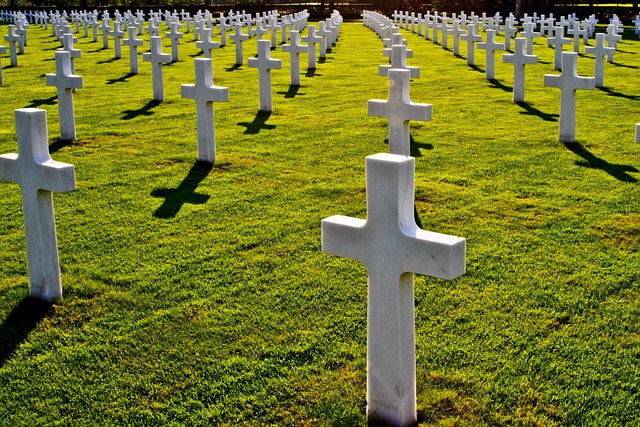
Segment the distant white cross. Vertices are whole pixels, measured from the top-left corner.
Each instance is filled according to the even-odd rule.
[[[316,50],[315,45],[318,44],[324,40],[324,38],[317,35],[315,29],[316,29],[314,25],[309,25],[307,30],[308,36],[302,36],[301,39],[302,41],[307,43],[308,49],[308,69],[316,69]]]
[[[228,101],[228,88],[213,85],[212,59],[208,58],[199,58],[195,60],[195,67],[196,83],[192,85],[181,85],[181,97],[196,100],[197,120],[198,144],[197,160],[213,163],[215,162],[216,148],[213,102]]]
[[[59,117],[60,125],[61,141],[70,141],[76,138],[76,132],[73,99],[73,90],[79,88],[83,88],[83,77],[71,73],[71,66],[70,53],[66,51],[55,51],[56,69],[56,74],[46,74],[46,85],[57,87]]]
[[[596,45],[593,47],[589,46],[585,47],[585,53],[595,55],[595,86],[600,88],[605,87],[604,82],[604,57],[611,58],[615,52],[615,48],[605,46],[605,34],[601,33],[596,33]]]
[[[504,50],[505,47],[504,44],[498,43],[495,42],[495,30],[487,29],[486,34],[486,41],[478,43],[478,48],[486,51],[485,76],[487,80],[491,80],[495,79],[495,51],[500,50]]]
[[[270,57],[270,40],[260,40],[258,46],[258,58],[248,58],[248,68],[257,68],[259,72],[260,102],[260,111],[268,112],[272,112],[272,100],[271,69],[282,69],[282,59],[274,59]]]
[[[121,24],[118,20],[114,22],[114,30],[108,33],[113,36],[114,42],[114,57],[119,60],[122,56],[122,39],[126,34],[121,28]]]
[[[195,43],[197,48],[201,49],[203,54],[204,58],[212,59],[212,50],[220,48],[220,43],[216,42],[211,39],[211,35],[212,29],[210,28],[203,28],[202,33],[202,40]]]
[[[158,36],[150,36],[150,52],[143,53],[143,61],[151,63],[152,69],[153,94],[153,99],[156,101],[164,101],[165,97],[164,90],[163,67],[163,63],[169,63],[171,60],[171,55],[169,54],[162,53],[162,39]]]
[[[405,69],[410,71],[411,78],[418,78],[420,75],[420,68],[415,66],[406,66],[406,47],[404,44],[392,45],[391,50],[391,65],[379,65],[379,76],[387,76],[390,69]]]
[[[137,74],[139,69],[138,64],[138,47],[143,45],[143,40],[137,38],[137,28],[134,26],[128,26],[128,33],[129,37],[122,42],[127,46],[129,46],[130,66],[130,72],[133,74]]]
[[[513,100],[515,102],[525,102],[525,65],[530,64],[536,64],[539,58],[535,55],[530,55],[525,53],[526,38],[516,38],[515,41],[514,54],[503,54],[502,59],[503,62],[514,64],[514,77]]]
[[[236,22],[235,27],[235,32],[228,37],[235,42],[235,50],[236,56],[235,65],[239,66],[243,64],[243,41],[248,40],[250,37],[242,32],[242,24]]]
[[[4,84],[3,83],[3,79],[2,70],[1,60],[0,63],[0,85]],[[6,47],[4,46],[0,46],[0,55],[2,55],[6,54]]]
[[[293,86],[299,86],[301,82],[300,75],[300,54],[308,52],[308,45],[300,45],[299,32],[295,30],[290,30],[290,43],[282,46],[282,52],[290,52],[290,62],[291,66],[290,77],[290,84]]]
[[[426,121],[430,121],[432,117],[432,106],[428,104],[413,103],[410,99],[410,71],[401,69],[390,69],[388,73],[389,79],[389,86],[388,92],[389,100],[368,100],[368,114],[371,116],[387,118],[389,122],[389,153],[408,156],[410,155],[410,129],[409,120]]]
[[[535,31],[535,24],[530,22],[523,24],[523,30],[519,35],[527,40],[526,47],[526,51],[527,55],[532,55],[533,51],[533,44],[534,44],[533,40],[536,38],[541,36],[541,33]]]
[[[16,44],[20,42],[21,36],[15,33],[15,29],[14,25],[8,25],[8,35],[4,36],[4,40],[9,43],[10,59],[10,63],[12,67],[18,66],[17,53],[17,49]]]
[[[471,66],[475,66],[475,42],[481,42],[482,38],[477,32],[477,28],[475,24],[468,24],[466,33],[459,37],[467,42],[467,54],[466,52],[467,60],[467,64]]]
[[[560,123],[559,134],[559,142],[571,143],[575,142],[576,114],[576,89],[582,89],[589,90],[595,88],[595,79],[592,77],[586,77],[578,76],[577,71],[577,62],[578,54],[574,52],[563,52],[562,57],[562,70],[560,75],[544,75],[544,86],[556,87],[561,89]]]
[[[415,327],[414,312],[414,273],[452,280],[465,272],[466,240],[462,238],[422,230],[416,225],[414,217],[414,158],[391,154],[377,154],[366,158],[367,220],[337,215],[322,220],[322,248],[324,252],[362,261],[368,270],[367,325],[367,413],[370,421],[379,421],[385,425],[406,426],[417,424],[416,401]]]
[[[185,36],[179,30],[184,26],[177,21],[173,22],[169,25],[170,31],[164,35],[171,40],[171,62],[178,62],[179,58],[179,45],[180,39]]]
[[[28,267],[31,296],[48,301],[53,301],[62,298],[62,292],[52,192],[64,192],[76,189],[74,165],[52,161],[49,154],[46,111],[38,109],[20,109],[15,112],[19,154],[10,154],[0,155],[0,179],[18,183],[22,191]]]
[[[557,70],[561,70],[562,62],[563,45],[572,43],[569,39],[564,37],[564,27],[559,26],[554,27],[554,37],[547,37],[547,43],[548,47],[554,47],[554,68]]]

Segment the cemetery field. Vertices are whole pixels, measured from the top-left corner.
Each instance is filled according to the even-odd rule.
[[[60,46],[48,30],[31,25],[27,49],[16,68],[2,55],[4,85],[0,86],[0,153],[17,152],[14,108],[35,107],[47,110],[52,159],[76,165],[77,191],[54,194],[64,299],[48,307],[29,299],[21,194],[18,185],[1,182],[0,200],[0,425],[365,425],[367,271],[361,263],[321,252],[320,220],[336,214],[366,218],[365,156],[387,151],[387,120],[366,115],[368,99],[388,99],[387,78],[378,76],[383,42],[360,22],[344,22],[337,46],[310,72],[302,55],[302,86],[289,87],[289,55],[278,46],[270,55],[283,61],[283,70],[273,70],[273,114],[258,113],[258,71],[247,67],[246,57],[256,54],[256,38],[244,42],[245,64],[234,68],[234,43],[213,52],[214,84],[229,88],[229,102],[214,103],[218,159],[212,167],[196,161],[195,101],[180,98],[180,84],[194,84],[193,60],[198,54],[191,32],[184,35],[179,62],[164,67],[166,101],[152,102],[151,66],[140,58],[140,74],[129,75],[128,47],[123,46],[123,59],[114,59],[113,40],[108,50],[78,33],[76,73],[84,77],[84,87],[74,95],[78,139],[68,143],[60,142],[56,90],[45,85],[45,74],[55,72],[54,51]],[[421,76],[411,80],[411,100],[434,105],[432,122],[411,122],[412,154],[416,159],[415,210],[421,228],[467,238],[467,273],[452,282],[417,275],[415,289],[418,419],[423,425],[634,425],[640,421],[640,145],[634,142],[636,122],[640,122],[640,43],[630,33],[620,42],[612,64],[605,64],[605,89],[577,91],[577,144],[558,143],[559,89],[542,86],[544,74],[553,74],[553,51],[539,38],[533,48],[541,63],[526,66],[526,104],[512,103],[513,67],[496,55],[496,80],[484,78],[484,51],[476,51],[476,68],[465,63],[466,43],[461,41],[462,58],[421,37],[402,30],[414,55],[406,64],[420,67]],[[579,55],[578,74],[593,77],[594,55]]]

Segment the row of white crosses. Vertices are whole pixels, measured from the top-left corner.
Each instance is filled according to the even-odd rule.
[[[367,325],[367,415],[370,421],[393,426],[411,426],[417,424],[414,300],[414,273],[452,280],[465,272],[466,242],[463,238],[425,231],[417,227],[414,216],[414,179],[415,159],[410,156],[409,120],[431,120],[431,105],[411,103],[409,87],[411,76],[419,74],[406,66],[407,49],[404,40],[395,36],[390,42],[387,53],[391,60],[391,67],[381,66],[378,73],[389,77],[389,99],[368,101],[369,115],[389,119],[389,152],[367,156],[366,163],[367,220],[337,215],[322,220],[322,248],[324,252],[359,260],[365,264],[368,272]]]

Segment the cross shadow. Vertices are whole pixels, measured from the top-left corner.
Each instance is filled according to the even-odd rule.
[[[505,85],[503,83],[496,79],[489,79],[488,81],[492,87],[494,87],[502,90],[509,93],[513,92],[513,88]]]
[[[640,67],[631,65],[628,65],[616,62],[614,62],[610,64],[613,65],[617,67],[620,67],[632,69],[636,69],[640,68]]]
[[[124,120],[130,120],[135,118],[141,115],[149,116],[154,114],[153,109],[154,108],[161,104],[161,101],[154,100],[150,100],[149,102],[139,109],[135,110],[124,110],[121,119]]]
[[[413,137],[410,134],[410,156],[415,157],[422,157],[421,149],[422,150],[433,150],[433,145],[428,143],[424,143],[415,141]]]
[[[603,159],[597,157],[578,143],[565,143],[565,145],[569,150],[583,159],[585,161],[577,161],[574,163],[578,166],[594,169],[599,169],[607,173],[621,182],[634,183],[638,182],[638,179],[628,174],[640,172],[637,168],[628,165],[612,164]]]
[[[31,100],[30,103],[24,108],[35,108],[39,107],[43,105],[56,105],[57,95],[55,95],[48,98],[38,99]]]
[[[536,116],[540,118],[545,121],[552,122],[557,122],[558,120],[559,114],[554,114],[546,113],[532,106],[526,102],[515,102],[518,106],[525,110],[520,112],[520,114],[531,115]]]
[[[200,51],[194,54],[191,54],[188,56],[196,58],[195,57],[203,56],[204,54],[201,50]]]
[[[310,77],[321,76],[323,75],[317,73],[317,69],[315,68],[308,68],[305,74],[306,77]]]
[[[211,197],[208,195],[196,193],[197,187],[207,176],[213,167],[213,163],[196,161],[187,175],[176,189],[156,189],[151,192],[151,196],[165,199],[163,204],[154,212],[153,216],[158,218],[167,219],[175,217],[185,203],[194,204],[204,204]]]
[[[629,95],[614,91],[609,88],[605,87],[601,88],[596,88],[603,92],[607,94],[608,96],[617,97],[623,98],[631,100],[640,100],[640,96],[636,95]]]
[[[26,297],[19,302],[13,309],[6,319],[0,325],[0,367],[2,367],[21,343],[25,341],[30,333],[35,329],[40,321],[53,313],[52,304],[42,300],[30,297]]]
[[[111,63],[115,61],[122,59],[120,58],[112,57],[114,58],[109,58],[111,59],[96,62],[96,64],[104,64]]]
[[[319,57],[317,61],[320,64],[325,64],[327,62],[327,58],[325,57]]]
[[[271,112],[263,111],[258,111],[255,118],[251,123],[245,122],[239,122],[238,125],[247,127],[244,134],[255,134],[259,133],[261,129],[270,130],[275,129],[276,125],[267,125],[266,122],[269,118],[271,116]]]
[[[295,96],[300,95],[306,95],[303,93],[298,93],[301,87],[302,86],[296,85],[290,85],[287,91],[286,92],[280,91],[276,93],[284,95],[284,98],[295,98]]]
[[[73,140],[63,140],[59,137],[58,136],[49,146],[49,153],[51,154],[55,153],[65,147],[73,145]]]
[[[237,70],[242,69],[242,64],[235,64],[231,67],[224,69],[228,72],[232,72]]]
[[[88,53],[95,53],[100,52],[109,48],[105,48],[103,47],[95,50],[88,51]]]
[[[107,84],[123,83],[128,81],[128,79],[136,75],[136,73],[127,73],[127,74],[118,78],[112,79],[108,79],[106,83]]]
[[[475,64],[472,65],[468,65],[470,66],[468,67],[477,72],[484,73],[485,71],[485,70],[479,67]]]

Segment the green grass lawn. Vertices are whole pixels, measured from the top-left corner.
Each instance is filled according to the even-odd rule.
[[[166,102],[153,104],[150,65],[140,61],[140,75],[129,75],[128,48],[123,47],[123,59],[115,60],[113,51],[78,34],[83,55],[75,64],[86,85],[74,95],[78,140],[60,143],[55,88],[45,86],[44,75],[55,71],[54,50],[59,46],[50,31],[31,26],[28,46],[15,69],[3,55],[4,86],[0,86],[0,153],[17,151],[13,109],[32,107],[47,109],[52,158],[76,165],[77,191],[54,195],[64,300],[48,308],[29,299],[20,187],[3,181],[0,203],[0,425],[364,425],[366,400],[366,270],[360,263],[320,252],[320,220],[335,214],[366,218],[364,157],[387,150],[387,120],[367,116],[367,99],[387,99],[387,78],[376,75],[383,45],[373,32],[357,22],[343,24],[339,43],[315,72],[306,72],[306,54],[302,58],[302,87],[289,87],[289,54],[274,49],[272,56],[283,60],[283,70],[273,71],[273,114],[258,115],[258,70],[234,66],[234,44],[214,52],[214,84],[229,88],[230,102],[214,104],[218,160],[212,168],[196,163],[195,102],[180,97],[180,84],[194,83],[193,59],[198,53],[191,33],[184,36],[179,62],[164,67]],[[542,87],[543,74],[553,74],[553,52],[541,38],[533,49],[541,63],[527,66],[527,105],[511,102],[513,67],[496,59],[496,81],[484,80],[484,52],[476,52],[477,69],[431,42],[405,31],[415,57],[406,61],[422,70],[411,86],[412,101],[433,104],[433,122],[412,123],[412,153],[416,158],[416,209],[423,228],[467,238],[467,273],[453,282],[419,276],[415,286],[418,404],[420,421],[426,425],[632,425],[640,422],[640,146],[633,142],[635,123],[640,121],[640,44],[631,37],[621,42],[613,64],[605,64],[605,90],[578,91],[577,145],[557,142],[560,90]],[[579,57],[579,74],[593,75],[593,56]],[[245,42],[245,56],[256,53],[256,40]]]

